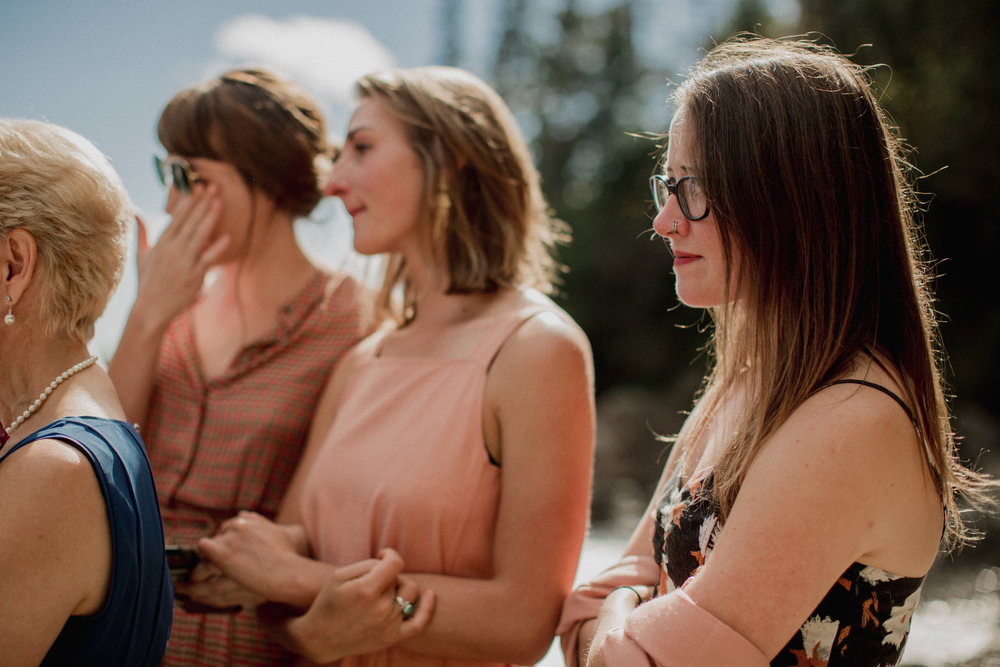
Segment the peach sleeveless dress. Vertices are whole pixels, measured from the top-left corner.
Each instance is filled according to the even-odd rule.
[[[489,365],[507,337],[530,317],[546,308],[536,302],[498,315],[467,356],[451,358],[380,355],[385,332],[376,333],[361,343],[362,355],[348,383],[331,432],[304,486],[302,502],[303,520],[317,559],[339,565],[374,557],[381,548],[393,548],[403,556],[407,571],[486,579],[492,575],[492,554],[500,491],[500,469],[490,459],[483,437],[482,420],[485,383]],[[413,666],[486,665],[495,663],[433,659],[398,649],[343,659],[342,667],[404,665]]]

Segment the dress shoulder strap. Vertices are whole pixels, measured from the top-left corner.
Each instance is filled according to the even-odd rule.
[[[480,360],[488,367],[510,335],[529,319],[540,313],[548,310],[543,304],[531,303],[496,318],[494,323],[483,337],[477,342],[470,355],[471,359]]]
[[[917,423],[914,413],[904,400],[891,390],[882,385],[865,380],[857,379],[840,379],[824,384],[820,389],[839,384],[856,384],[861,385],[878,390],[890,397],[906,412],[911,422]]]

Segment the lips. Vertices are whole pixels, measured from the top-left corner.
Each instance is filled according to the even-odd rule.
[[[674,266],[680,266],[688,264],[701,258],[701,256],[674,250]]]

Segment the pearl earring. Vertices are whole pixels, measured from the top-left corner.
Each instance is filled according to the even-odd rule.
[[[8,306],[8,312],[4,318],[4,323],[8,326],[13,325],[16,321],[12,311],[13,302],[12,298],[8,295],[6,299]]]

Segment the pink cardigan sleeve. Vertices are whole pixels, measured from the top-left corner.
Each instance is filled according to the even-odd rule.
[[[756,646],[733,629],[696,604],[681,588],[669,594],[644,603],[628,616],[623,628],[617,628],[608,633],[601,647],[607,664],[624,667],[715,667],[719,665],[738,665],[746,667],[768,667],[769,661]]]
[[[577,645],[580,628],[585,621],[597,617],[605,597],[618,586],[631,585],[639,585],[648,586],[657,583],[659,571],[654,559],[650,556],[626,556],[615,565],[603,571],[589,583],[583,584],[574,589],[564,602],[562,613],[557,630],[561,643],[567,667],[578,667],[577,654]]]

